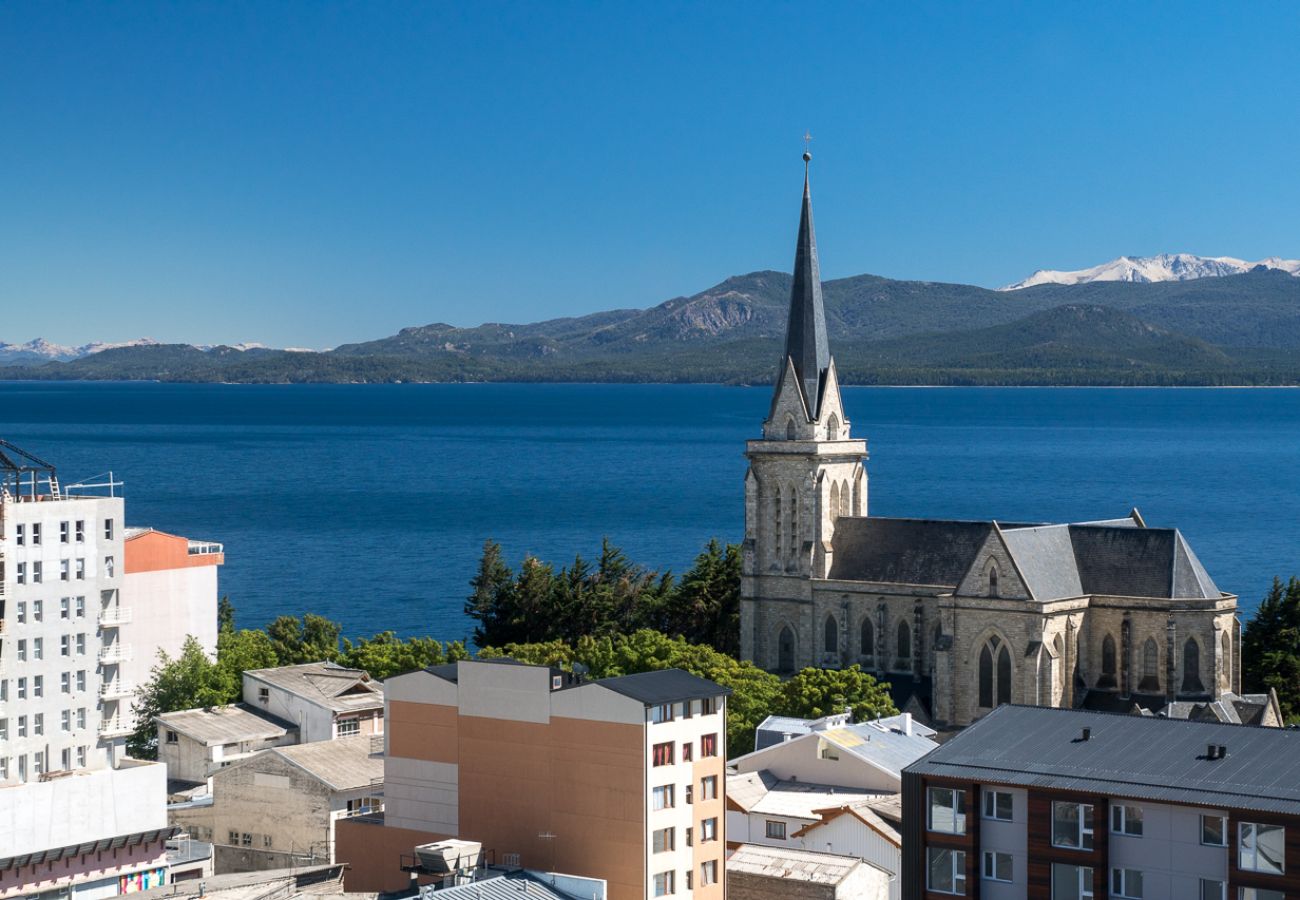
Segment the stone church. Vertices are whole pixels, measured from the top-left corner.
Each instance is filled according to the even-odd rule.
[[[747,443],[741,620],[742,655],[771,671],[790,672],[809,666],[836,668],[856,664],[890,682],[897,703],[941,727],[962,727],[1002,703],[1191,714],[1211,708],[1219,718],[1259,719],[1261,712],[1241,697],[1237,597],[1220,591],[1177,529],[1148,527],[1137,510],[1115,520],[1062,524],[886,518],[868,515],[867,441],[852,437],[827,336],[805,156],[806,171],[784,356],[762,437]]]

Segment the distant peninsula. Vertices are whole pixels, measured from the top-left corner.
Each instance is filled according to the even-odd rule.
[[[862,275],[824,282],[824,298],[842,382],[865,385],[1300,385],[1300,277],[1262,266],[1240,274],[1158,282],[1092,281],[1074,284],[1045,283],[1008,291]],[[694,296],[674,298],[648,309],[623,309],[528,324],[486,324],[467,329],[438,324],[407,328],[393,336],[319,352],[304,352],[252,346],[214,347],[138,342],[68,359],[23,358],[0,364],[0,380],[130,380],[257,383],[363,383],[491,381],[580,382],[772,383],[783,335],[791,276],[771,270],[732,277]]]

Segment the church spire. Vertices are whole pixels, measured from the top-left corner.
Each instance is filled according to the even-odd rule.
[[[821,392],[830,358],[810,196],[808,172],[811,153],[805,149],[805,179],[786,338],[785,355],[781,369],[785,369],[787,360],[793,363],[806,400],[810,417],[817,419]]]

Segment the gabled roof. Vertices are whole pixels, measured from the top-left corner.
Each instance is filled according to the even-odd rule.
[[[1078,597],[1084,593],[1081,583],[1070,534],[1070,526],[1052,525],[1000,530],[1002,540],[1030,594],[1031,599],[1042,601]]]
[[[355,736],[274,748],[249,759],[242,765],[256,765],[258,759],[268,754],[277,756],[296,766],[335,791],[349,791],[373,786],[378,791],[382,791],[384,772],[382,744],[371,736]]]
[[[244,704],[235,704],[212,708],[198,708],[167,713],[156,716],[153,721],[206,746],[211,746],[279,738],[297,730],[296,726],[259,711]]]
[[[978,522],[870,517],[841,517],[837,520],[833,541],[833,559],[829,579],[905,584],[931,585],[955,588],[970,568],[992,528],[991,522]]]
[[[912,734],[905,734],[901,728],[878,721],[839,726],[811,732],[784,742],[746,754],[733,761],[763,759],[762,754],[773,753],[783,748],[798,745],[806,745],[808,753],[816,753],[821,741],[826,742],[881,771],[898,778],[904,768],[927,754],[937,746],[936,742],[921,733],[922,729],[914,728]]]
[[[679,669],[673,668],[601,679],[590,682],[651,706],[666,703],[728,695],[733,691],[729,688]]]
[[[1000,706],[906,770],[911,774],[969,778],[985,782],[1087,792],[1139,799],[1300,815],[1300,732],[1281,728],[1253,727],[1135,715],[1008,705]],[[1225,758],[1208,759],[1207,748],[1211,744],[1227,746]],[[1082,740],[1082,729],[1090,729],[1088,740]]]
[[[821,819],[803,826],[793,833],[792,837],[803,837],[843,817],[848,816],[875,832],[897,847],[901,847],[902,838],[898,826],[882,817],[872,806],[879,800],[874,799],[842,805],[838,807],[816,810]],[[892,794],[890,798],[897,798],[898,794]]]
[[[820,885],[836,886],[840,884],[859,868],[867,867],[879,873],[881,878],[888,877],[882,870],[857,857],[753,844],[743,844],[726,860],[727,874],[735,873]]]
[[[1083,588],[1087,594],[1168,598],[1218,599],[1221,594],[1181,534],[1175,529],[1118,527],[1091,525],[1070,525],[1070,532]]]
[[[337,712],[344,712],[383,707],[383,683],[372,680],[364,670],[346,668],[330,662],[315,662],[302,664],[246,671],[244,675]]]

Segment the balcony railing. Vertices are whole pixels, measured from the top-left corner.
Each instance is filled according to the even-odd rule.
[[[104,720],[101,724],[99,730],[100,737],[110,738],[128,735],[134,730],[129,720],[119,717],[112,717]]]
[[[132,608],[116,606],[103,609],[99,616],[98,620],[100,627],[117,627],[131,622],[132,618]]]
[[[100,688],[100,696],[104,701],[122,699],[134,695],[135,691],[134,685],[117,681],[106,683]]]
[[[132,659],[132,651],[130,646],[119,644],[112,644],[102,648],[98,656],[99,662],[107,664],[113,664],[118,663]]]

